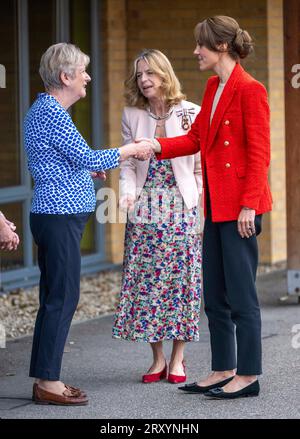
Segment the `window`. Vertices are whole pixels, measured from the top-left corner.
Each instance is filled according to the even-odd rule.
[[[38,93],[43,91],[43,85],[38,72],[41,55],[51,44],[62,41],[74,43],[91,56],[91,63],[88,68],[93,80],[88,89],[87,97],[74,105],[71,111],[73,120],[80,131],[90,145],[98,147],[102,144],[101,104],[99,98],[101,88],[100,67],[101,62],[99,45],[101,40],[98,35],[100,20],[100,13],[97,9],[104,6],[100,0],[12,0],[1,3],[0,26],[0,64],[6,68],[6,88],[0,88],[0,208],[9,219],[15,223],[22,242],[17,252],[2,252],[0,256],[1,289],[34,284],[38,282],[37,253],[30,229],[29,220],[32,192],[32,181],[27,168],[23,146],[23,120],[28,109],[35,99]],[[82,272],[98,271],[105,262],[104,226],[98,224],[93,215],[87,224],[82,242]]]
[[[56,30],[55,17],[55,0],[28,0],[28,19],[29,53],[30,83],[30,105],[36,98],[37,94],[43,91],[43,83],[38,72],[41,56],[48,47],[55,42],[55,34]]]
[[[1,6],[0,23],[0,52],[1,56],[0,63],[6,68],[6,88],[0,88],[0,149],[1,153],[0,168],[0,188],[19,185],[21,183],[20,168],[20,154],[19,123],[18,114],[19,110],[18,105],[18,48],[17,43],[18,39],[17,26],[17,1],[10,1],[2,2]]]

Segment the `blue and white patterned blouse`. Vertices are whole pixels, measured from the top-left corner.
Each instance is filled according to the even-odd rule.
[[[106,150],[95,150],[91,149],[76,128],[69,114],[58,102],[54,97],[46,93],[40,93],[28,112],[24,124],[24,142],[28,159],[28,168],[34,180],[34,192],[31,210],[34,213],[59,214],[70,214],[94,211],[96,202],[94,185],[89,171],[97,171],[118,167],[120,154],[117,148]]]

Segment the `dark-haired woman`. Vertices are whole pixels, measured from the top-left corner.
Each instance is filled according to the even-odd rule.
[[[261,231],[262,214],[271,210],[272,200],[267,177],[270,159],[269,107],[265,87],[243,70],[239,60],[246,57],[254,48],[249,32],[243,31],[232,17],[216,16],[197,24],[195,34],[197,44],[194,53],[198,59],[200,71],[212,70],[217,74],[208,80],[202,103],[202,109],[187,136],[151,140],[159,159],[166,159],[195,153],[201,149],[202,166],[205,200],[205,222],[203,248],[203,277],[205,310],[209,321],[212,355],[212,372],[206,379],[181,387],[184,391],[202,393],[214,398],[230,399],[245,396],[256,396],[260,393],[257,376],[261,374],[261,319],[255,284],[258,259],[257,236]]]

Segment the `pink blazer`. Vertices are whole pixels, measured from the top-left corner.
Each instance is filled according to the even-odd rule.
[[[187,208],[190,209],[198,205],[200,196],[202,192],[202,183],[201,160],[199,153],[195,154],[171,159],[172,168],[180,192]],[[145,110],[134,107],[125,107],[123,111],[122,120],[122,135],[124,144],[130,143],[139,138],[154,138],[156,122]],[[131,195],[136,199],[138,198],[146,181],[150,160],[142,161],[134,159],[130,159],[121,163],[120,182],[120,197],[127,194]],[[183,101],[175,106],[172,114],[165,124],[166,132],[166,137],[173,137],[182,135],[188,133],[182,127],[182,118],[183,110],[187,110],[191,125],[200,110],[199,106],[193,103],[187,101]]]

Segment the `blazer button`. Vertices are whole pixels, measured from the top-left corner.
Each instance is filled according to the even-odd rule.
[[[225,166],[226,168],[230,168],[231,166],[231,164],[230,163],[226,163]]]
[[[227,146],[229,146],[230,142],[226,140],[225,142],[224,140],[224,145]]]
[[[224,123],[225,125],[229,125],[230,123],[230,121],[229,120],[225,120]]]

